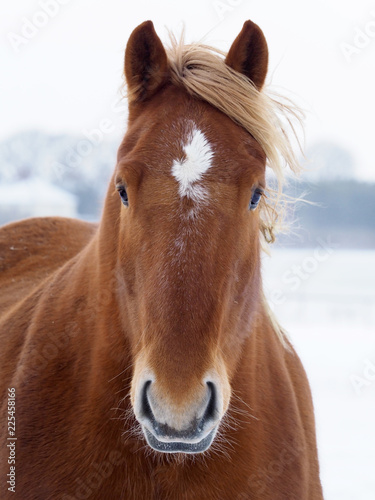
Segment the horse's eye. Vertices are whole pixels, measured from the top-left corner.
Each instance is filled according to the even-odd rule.
[[[249,210],[251,210],[251,211],[256,209],[263,193],[262,189],[256,188],[253,193],[252,196],[249,206]]]
[[[118,186],[117,189],[121,198],[122,202],[125,206],[129,206],[128,197],[126,189],[124,186]]]

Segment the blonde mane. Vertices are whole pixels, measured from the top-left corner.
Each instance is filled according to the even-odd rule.
[[[262,247],[266,249],[266,244],[274,241],[277,230],[280,229],[287,200],[286,196],[282,194],[284,182],[284,172],[287,167],[296,174],[301,170],[295,155],[286,129],[288,128],[299,143],[292,120],[296,119],[302,125],[303,113],[289,100],[276,95],[272,97],[263,89],[259,92],[250,80],[225,64],[225,53],[212,47],[199,43],[184,45],[183,34],[178,42],[170,32],[171,45],[167,50],[173,84],[182,87],[192,95],[209,103],[224,113],[250,133],[265,151],[268,165],[274,174],[276,186],[268,187],[260,205]]]

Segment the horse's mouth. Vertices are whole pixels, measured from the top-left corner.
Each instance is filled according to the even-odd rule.
[[[214,438],[216,433],[217,427],[211,430],[204,438],[197,442],[185,441],[162,441],[155,437],[147,428],[143,427],[143,430],[146,437],[147,443],[155,450],[160,452],[169,453],[189,453],[187,454],[201,453],[207,450],[210,446]]]

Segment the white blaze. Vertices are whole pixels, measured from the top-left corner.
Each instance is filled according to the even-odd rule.
[[[179,184],[179,193],[181,197],[185,196],[196,201],[203,201],[207,196],[207,192],[203,187],[198,184],[204,174],[212,165],[211,161],[213,156],[211,147],[204,134],[199,129],[194,129],[191,133],[187,144],[183,146],[185,155],[184,160],[175,160],[172,167],[172,173]]]

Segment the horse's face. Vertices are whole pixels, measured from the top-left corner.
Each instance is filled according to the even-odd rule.
[[[194,99],[171,84],[162,85],[159,76],[159,85],[151,85],[153,95],[131,106],[129,128],[119,153],[115,182],[122,201],[118,200],[120,211],[118,269],[123,297],[123,320],[126,324],[134,360],[134,370],[131,391],[133,409],[150,446],[158,451],[196,453],[208,449],[228,407],[231,394],[230,383],[241,354],[241,348],[251,329],[260,295],[259,219],[257,205],[264,187],[265,159],[263,152],[251,136],[227,117],[207,104]],[[149,37],[153,30],[147,23],[143,29]]]

